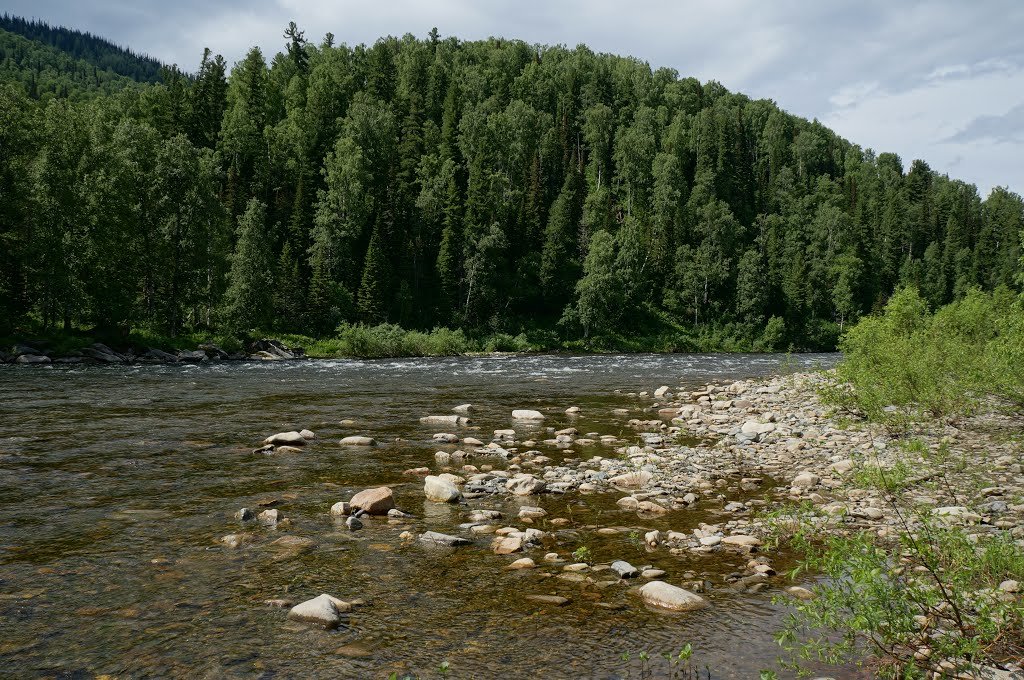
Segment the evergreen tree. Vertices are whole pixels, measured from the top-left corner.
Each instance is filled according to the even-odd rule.
[[[266,236],[266,205],[253,197],[248,203],[245,211],[238,219],[237,242],[228,277],[229,284],[225,297],[224,314],[229,326],[237,330],[256,330],[269,328],[272,322],[274,270],[271,245]]]

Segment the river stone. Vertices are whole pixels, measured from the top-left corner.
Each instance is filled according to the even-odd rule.
[[[441,465],[448,465],[451,461],[452,457],[450,453],[443,451],[437,451],[434,456],[436,462]]]
[[[544,420],[545,416],[541,413],[539,411],[526,409],[518,409],[512,411],[512,418],[518,420]]]
[[[254,512],[250,508],[244,507],[236,512],[234,516],[236,520],[244,522],[253,520],[255,516]]]
[[[854,466],[852,459],[844,459],[831,464],[830,469],[835,472],[840,474],[844,474],[852,470]]]
[[[652,581],[645,584],[638,589],[638,593],[645,602],[651,605],[675,611],[688,611],[702,609],[709,606],[707,600],[689,591],[662,581]]]
[[[396,507],[392,490],[388,487],[379,487],[362,491],[353,496],[349,503],[352,509],[361,509],[371,515],[386,515],[388,511]]]
[[[462,425],[467,424],[471,421],[469,419],[458,415],[432,415],[422,417],[419,419],[422,424],[441,425]]]
[[[786,589],[786,592],[795,597],[802,600],[809,600],[814,598],[813,592],[805,588],[798,586],[792,586]]]
[[[457,435],[450,433],[437,433],[433,435],[433,440],[440,443],[445,444],[452,444],[456,443],[460,440]]]
[[[573,407],[568,407],[565,411],[566,414],[571,415],[578,415],[581,411],[580,407],[572,406]]]
[[[287,535],[274,541],[269,545],[273,548],[293,552],[302,552],[310,550],[316,547],[315,541],[306,537]]]
[[[453,412],[460,414],[467,414],[474,410],[475,410],[472,404],[467,403],[453,407]]]
[[[426,543],[430,543],[445,546],[462,546],[472,544],[469,540],[464,538],[440,533],[432,531],[427,531],[419,536],[419,540]]]
[[[337,628],[341,620],[340,614],[349,610],[351,605],[327,594],[322,594],[317,597],[294,606],[288,613],[288,618],[321,626],[327,629]]]
[[[42,355],[30,354],[22,354],[15,359],[15,363],[24,364],[40,364],[51,363],[50,357]]]
[[[305,438],[297,431],[289,431],[280,433],[267,437],[262,443],[277,446],[287,445],[290,446],[303,446],[307,443]]]
[[[636,507],[636,511],[641,514],[660,515],[668,513],[668,509],[652,501],[639,501]]]
[[[276,509],[273,508],[262,511],[257,518],[261,524],[269,526],[275,526],[283,519],[283,515]]]
[[[377,442],[373,438],[366,436],[348,436],[340,440],[340,444],[344,446],[376,446]]]
[[[654,390],[654,397],[658,399],[665,397],[666,393],[667,395],[671,387],[664,385]]]
[[[351,507],[349,503],[344,501],[340,501],[331,506],[330,513],[333,516],[343,516],[348,515],[351,511]]]
[[[611,570],[617,574],[622,578],[634,578],[640,573],[634,566],[623,560],[616,560],[610,566]]]
[[[503,555],[522,551],[523,547],[523,539],[518,536],[497,536],[492,543],[492,549],[495,554]]]
[[[763,423],[755,421],[746,421],[741,427],[741,432],[745,434],[759,435],[774,432],[776,428],[775,424],[771,423]]]
[[[347,528],[351,531],[355,531],[363,528],[363,524],[357,517],[353,516],[348,516],[345,522]]]
[[[661,577],[665,575],[666,571],[661,569],[651,568],[642,571],[640,575],[644,578],[649,579],[656,579]]]
[[[462,441],[462,443],[468,446],[484,446],[483,442],[476,438],[472,437],[465,437]]]
[[[644,470],[638,470],[613,477],[608,481],[613,485],[621,488],[632,489],[638,489],[644,487],[652,481],[654,476],[651,472]]]
[[[219,541],[229,549],[237,549],[242,545],[244,538],[238,534],[230,534],[222,537]]]
[[[520,508],[518,515],[519,519],[537,519],[545,517],[548,513],[544,508],[528,506],[524,506]]]
[[[753,536],[738,534],[724,537],[721,541],[722,544],[727,545],[745,547],[750,547],[750,548],[759,546],[763,543],[759,539]]]
[[[817,485],[820,479],[816,474],[808,471],[804,471],[797,475],[793,480],[792,485],[799,488],[809,488]]]
[[[458,488],[450,481],[438,476],[428,475],[424,480],[424,492],[428,500],[444,503],[458,502],[463,497]]]
[[[304,439],[309,440],[315,440],[315,433],[308,429],[302,429],[299,433]]]
[[[545,482],[536,478],[532,475],[526,474],[522,474],[510,479],[506,483],[506,488],[514,494],[522,496],[537,494],[544,490],[546,486]]]
[[[528,557],[519,559],[506,566],[506,569],[514,570],[527,569],[531,569],[536,566],[534,560]]]
[[[570,599],[565,597],[553,595],[526,595],[525,599],[536,602],[558,606],[564,606],[570,603]]]

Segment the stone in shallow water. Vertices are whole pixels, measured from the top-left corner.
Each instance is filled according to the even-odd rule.
[[[391,489],[387,487],[380,487],[361,491],[353,496],[349,504],[352,509],[361,509],[371,515],[383,515],[395,507],[395,503],[393,493]]]
[[[461,499],[462,495],[458,488],[450,481],[438,476],[428,476],[424,478],[424,491],[428,500],[445,503],[457,502]]]
[[[707,600],[689,591],[662,581],[652,581],[645,584],[638,589],[638,593],[645,602],[651,605],[674,611],[688,611],[702,609],[709,606]]]
[[[545,604],[549,604],[557,606],[565,606],[571,602],[570,598],[554,595],[526,595],[525,599],[536,602]]]
[[[521,551],[523,547],[523,539],[518,536],[500,536],[495,538],[492,544],[492,549],[495,554],[509,554]]]
[[[376,446],[377,442],[373,438],[366,436],[349,436],[340,440],[340,444],[344,446]]]
[[[306,443],[306,438],[296,431],[290,431],[276,434],[268,437],[264,440],[264,444],[279,446],[285,445],[294,446],[304,446]]]
[[[516,560],[507,566],[506,569],[514,570],[525,569],[531,569],[536,566],[534,560],[528,557]]]
[[[461,537],[453,536],[432,531],[428,531],[420,535],[419,540],[423,542],[446,546],[459,546],[472,544],[469,540]]]
[[[513,410],[512,415],[513,419],[522,420],[544,420],[545,416],[541,413],[539,411],[526,409]]]
[[[317,597],[298,604],[289,611],[288,618],[321,626],[328,629],[336,628],[340,623],[342,613],[350,610],[350,605],[327,594],[322,594]]]
[[[619,560],[612,562],[610,569],[623,578],[634,578],[640,573],[634,566],[623,560]]]
[[[349,658],[367,658],[373,655],[370,649],[363,642],[355,642],[344,645],[335,650],[335,654]]]

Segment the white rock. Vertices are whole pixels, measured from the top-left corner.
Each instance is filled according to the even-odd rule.
[[[475,410],[472,404],[467,403],[453,407],[453,412],[460,414],[467,414]]]
[[[350,605],[327,594],[322,594],[317,597],[294,606],[288,613],[288,618],[322,626],[328,629],[336,628],[339,624],[341,619],[340,614],[350,610]]]
[[[463,497],[458,488],[450,481],[437,476],[430,475],[424,478],[424,491],[428,500],[445,503],[458,502]]]
[[[340,440],[340,444],[344,446],[376,446],[377,442],[373,438],[365,436],[349,436]]]
[[[651,605],[675,611],[688,611],[706,608],[710,605],[705,599],[694,593],[662,581],[652,581],[645,584],[638,589],[638,593],[645,602]]]
[[[609,482],[617,487],[631,489],[638,489],[644,487],[653,480],[654,476],[651,472],[644,470],[637,470],[610,478]]]
[[[519,409],[517,410],[513,410],[512,415],[513,419],[522,420],[544,420],[545,416],[537,410]]]
[[[288,432],[284,432],[269,436],[262,443],[277,446],[283,445],[298,446],[304,446],[307,442],[305,437],[297,431],[292,431]]]
[[[419,419],[422,424],[443,425],[447,424],[454,425],[464,425],[471,421],[467,418],[456,415],[432,415],[430,416],[426,416]]]
[[[506,482],[506,488],[514,494],[522,496],[536,494],[544,490],[546,485],[544,481],[537,479],[532,475],[526,474],[520,474]]]

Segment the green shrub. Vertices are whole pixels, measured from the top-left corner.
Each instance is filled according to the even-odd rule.
[[[836,369],[836,382],[824,390],[825,401],[896,429],[931,418],[959,417],[970,414],[984,397],[996,395],[1024,404],[1024,370],[1019,359],[1024,339],[1024,314],[1019,303],[1004,291],[989,295],[973,289],[963,299],[945,306],[932,315],[915,289],[909,288],[896,292],[886,306],[883,315],[864,318],[849,330],[839,345],[845,356]]]
[[[791,540],[806,555],[794,576],[804,570],[813,570],[826,578],[813,588],[815,598],[792,603],[795,610],[776,639],[792,658],[786,665],[797,668],[812,661],[841,665],[861,660],[866,650],[872,655],[878,677],[907,678],[927,677],[945,662],[947,677],[969,677],[950,673],[949,664],[959,672],[973,671],[983,665],[1021,657],[1024,652],[1024,599],[998,590],[1001,581],[1024,579],[1024,552],[1006,536],[969,536],[961,529],[940,525],[929,515],[922,515],[914,531],[904,533],[896,549],[881,543],[873,533],[864,532],[849,536],[831,536],[819,545],[820,532],[810,525]]]

